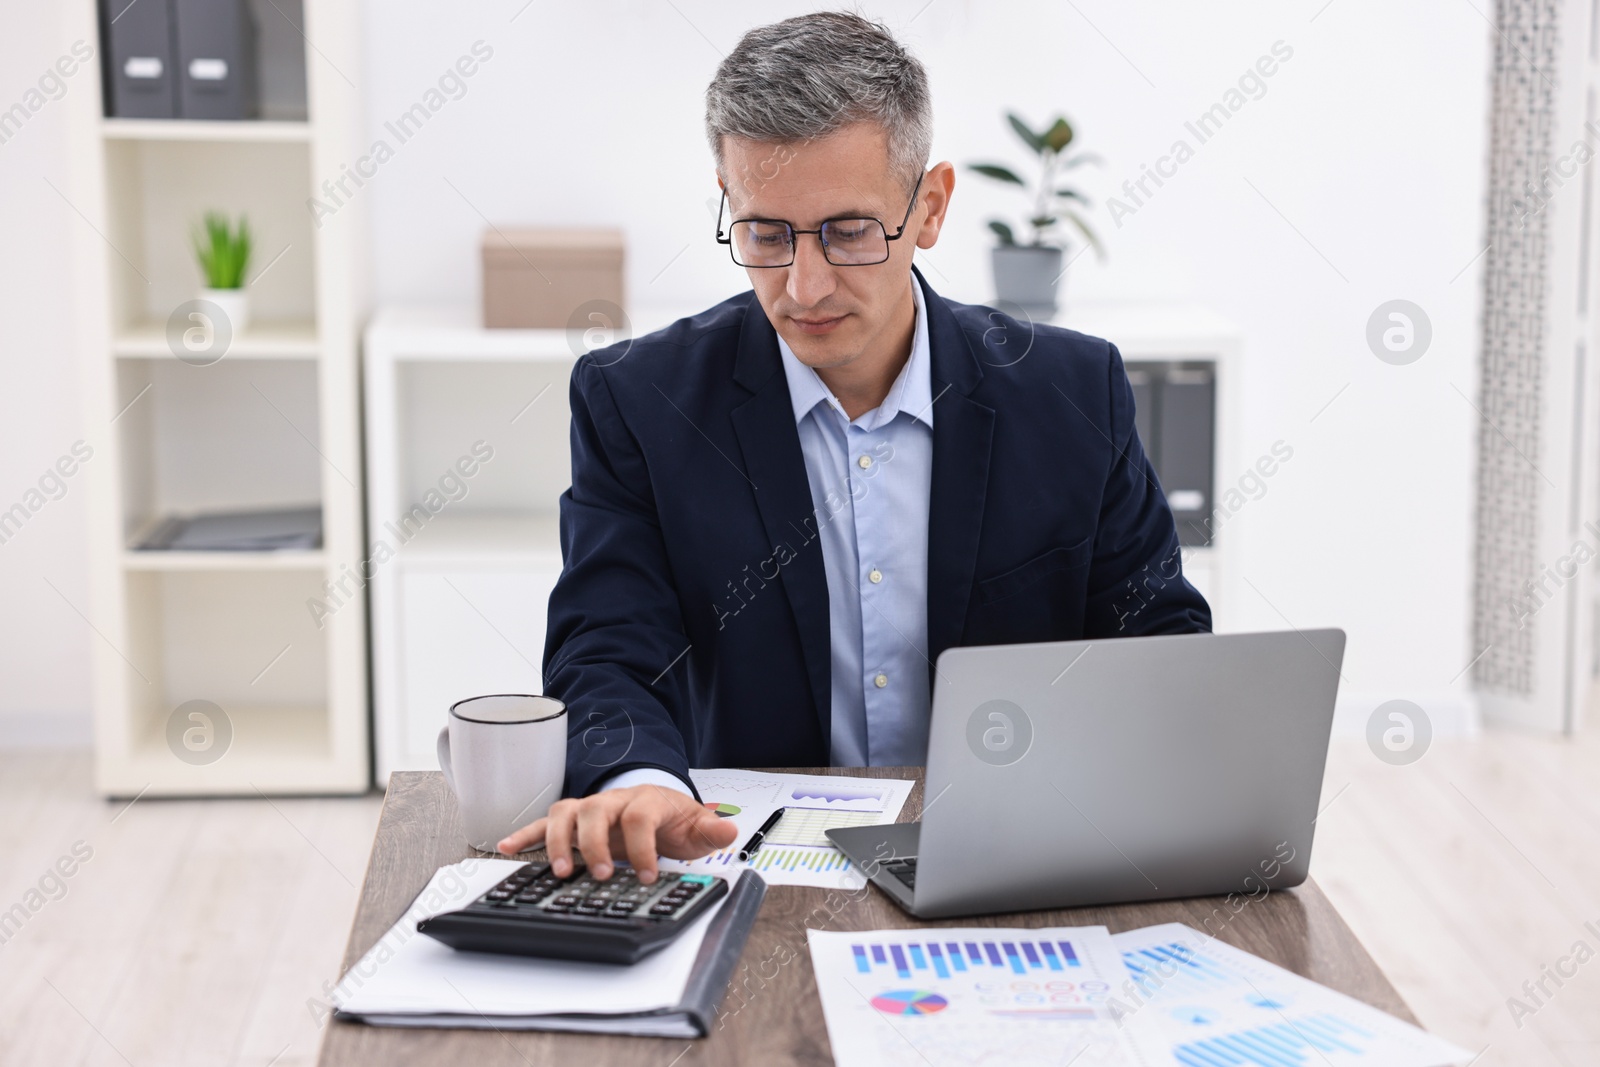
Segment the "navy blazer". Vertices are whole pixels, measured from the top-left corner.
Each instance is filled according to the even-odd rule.
[[[569,706],[568,795],[586,795],[620,770],[653,766],[686,778],[688,767],[818,766],[830,763],[830,632],[828,596],[816,513],[774,329],[751,290],[656,333],[591,353],[577,362],[570,382],[572,484],[559,503],[564,569],[550,599],[544,688]],[[1134,400],[1119,354],[1109,342],[1057,327],[1020,322],[994,309],[941,299],[914,270],[926,298],[935,409],[928,540],[927,625],[929,668],[946,647],[1210,630],[1210,607],[1183,577],[1174,520],[1134,429]]]

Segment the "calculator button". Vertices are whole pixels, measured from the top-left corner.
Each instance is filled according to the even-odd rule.
[[[675,914],[678,909],[678,904],[664,902],[653,905],[649,910],[651,915],[669,916]]]
[[[692,894],[702,891],[705,887],[705,883],[695,882],[682,882],[676,891],[686,892]]]

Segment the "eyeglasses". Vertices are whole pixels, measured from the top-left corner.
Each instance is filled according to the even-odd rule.
[[[901,224],[893,234],[887,234],[884,224],[876,218],[864,217],[835,218],[823,221],[816,230],[798,229],[787,221],[772,219],[741,219],[730,222],[727,234],[722,229],[723,206],[727,198],[726,188],[722,193],[717,223],[717,242],[729,246],[732,260],[740,266],[758,268],[788,267],[794,263],[797,236],[804,234],[817,234],[827,263],[838,266],[878,265],[889,258],[889,242],[902,237],[919,192],[921,179],[919,175]]]

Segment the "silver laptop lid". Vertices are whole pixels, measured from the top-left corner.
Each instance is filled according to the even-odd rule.
[[[1330,629],[1230,635],[1203,634],[949,649],[937,661],[915,904],[917,915],[937,916],[1230,893],[1253,894],[1300,883],[1306,874],[1345,640],[1343,630]]]

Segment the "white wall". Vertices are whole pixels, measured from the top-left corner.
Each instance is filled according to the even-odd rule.
[[[1067,298],[1190,297],[1210,303],[1241,326],[1246,340],[1240,455],[1251,462],[1281,438],[1295,455],[1224,529],[1243,544],[1245,591],[1224,623],[1232,629],[1343,625],[1350,633],[1344,696],[1350,713],[1398,696],[1416,700],[1445,730],[1467,718],[1473,410],[1461,394],[1475,396],[1477,264],[1463,272],[1480,247],[1490,29],[1472,8],[1374,0],[1123,4],[1109,0],[998,5],[946,0],[868,3],[928,64],[936,105],[935,158],[1023,160],[1000,116],[1010,106],[1037,124],[1061,108],[1108,167],[1080,172],[1096,194],[1110,194],[1188,135],[1183,126],[1215,103],[1279,40],[1293,52],[1251,99],[1119,228],[1102,207],[1096,216],[1111,259],[1080,258],[1067,279]],[[374,138],[479,38],[494,56],[362,192],[372,198],[378,300],[477,300],[477,244],[486,216],[497,223],[618,224],[627,232],[630,300],[707,304],[746,286],[712,237],[715,183],[701,128],[702,92],[718,61],[748,26],[807,10],[808,4],[761,4],[759,11],[697,0],[611,2],[557,7],[511,0],[463,12],[418,0],[369,2],[369,127]],[[943,241],[921,261],[934,287],[960,299],[989,297],[986,217],[1016,210],[1005,191],[962,174]],[[1378,361],[1363,339],[1370,312],[1397,296],[1419,303],[1433,320],[1433,346],[1419,363],[1401,368]]]
[[[1245,576],[1256,589],[1234,607],[1229,629],[1340,625],[1351,631],[1345,688],[1354,705],[1407,696],[1447,723],[1464,713],[1469,634],[1473,410],[1457,390],[1474,397],[1480,235],[1489,29],[1471,6],[1348,0],[1207,5],[910,0],[862,5],[889,23],[929,66],[936,102],[936,158],[1023,160],[1000,116],[1010,106],[1037,123],[1061,108],[1108,166],[1083,172],[1087,188],[1102,199],[1158,157],[1280,39],[1294,56],[1121,227],[1096,212],[1111,260],[1078,259],[1067,280],[1067,298],[1198,298],[1235,320],[1246,334],[1242,457],[1254,458],[1282,438],[1295,455],[1224,529],[1242,541]],[[422,96],[479,39],[494,54],[360,192],[372,213],[377,300],[476,301],[483,215],[499,223],[618,224],[627,231],[631,300],[707,304],[746,286],[711,238],[714,183],[700,124],[703,89],[721,56],[748,26],[805,10],[807,5],[613,0],[573,6],[505,0],[459,7],[414,0],[368,0],[368,125],[373,138]],[[64,149],[57,115],[46,107],[0,153],[0,360],[0,502],[15,500],[82,431],[73,393],[63,236],[82,222],[42,180],[61,184]],[[10,724],[86,722],[88,627],[42,579],[83,607],[81,501],[69,491],[0,551],[0,744]],[[989,295],[984,221],[992,211],[1016,212],[1006,192],[963,173],[945,239],[922,262],[932,284],[947,295],[978,301]],[[0,106],[9,106],[68,45],[43,5],[10,13],[0,43]],[[1423,306],[1435,329],[1429,354],[1407,368],[1380,363],[1365,346],[1365,322],[1377,304],[1399,296]]]
[[[0,148],[0,512],[23,500],[45,472],[81,438],[93,447],[97,440],[83,425],[76,393],[76,358],[69,249],[70,228],[86,225],[56,190],[68,190],[63,101],[47,99]],[[85,494],[81,476],[67,481],[66,495],[45,504],[0,549],[0,744],[87,741],[89,734],[89,642],[95,638],[80,612],[87,612]],[[9,5],[0,37],[0,112],[17,105],[71,44],[52,5]],[[94,92],[93,75],[80,71],[64,83],[67,93]]]

